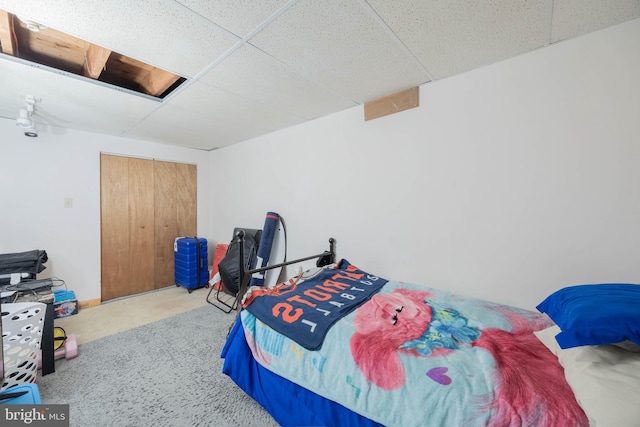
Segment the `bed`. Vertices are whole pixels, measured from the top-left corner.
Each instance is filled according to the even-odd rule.
[[[570,329],[555,311],[567,309],[565,299],[575,302],[575,295],[553,294],[534,312],[418,285],[388,280],[361,269],[343,259],[271,288],[249,291],[221,354],[224,359],[223,372],[259,403],[283,426],[431,426],[545,426],[634,425],[640,417],[636,402],[640,392],[640,355],[633,346],[640,343],[632,325],[625,333],[602,339],[613,343],[567,344],[567,340],[581,341],[572,335],[559,345],[554,336],[564,333],[571,335]],[[633,296],[625,310],[637,320],[640,286],[619,284]],[[593,314],[592,307],[580,307],[584,312]],[[603,295],[599,294],[592,301],[602,301]],[[598,289],[608,295],[613,291],[608,289]],[[630,347],[617,346],[619,342],[628,343]]]

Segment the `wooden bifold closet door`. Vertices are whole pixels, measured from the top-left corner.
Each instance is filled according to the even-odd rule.
[[[140,293],[173,285],[174,279],[173,244],[176,237],[196,235],[196,190],[197,170],[196,165],[101,154],[101,261],[102,265],[101,284],[102,301]]]

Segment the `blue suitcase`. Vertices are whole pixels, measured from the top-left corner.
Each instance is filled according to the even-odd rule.
[[[205,238],[187,237],[182,237],[175,240],[174,245],[174,278],[176,286],[181,286],[187,289],[190,293],[195,289],[208,286],[209,281],[207,240]]]

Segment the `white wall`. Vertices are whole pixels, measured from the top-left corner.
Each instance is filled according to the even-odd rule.
[[[338,256],[384,277],[428,285],[532,309],[548,294],[561,287],[580,283],[639,282],[640,198],[640,20],[634,21],[421,87],[420,107],[365,123],[362,108],[356,108],[211,153],[212,236],[227,244],[234,226],[260,227],[268,210],[279,212],[287,222],[290,260],[325,250],[330,235],[338,240]]]
[[[198,172],[198,233],[206,238],[211,232],[210,203],[210,185],[211,179],[207,152],[56,128],[39,126],[40,134],[39,138],[26,138],[12,120],[0,119],[0,253],[20,252],[35,249],[46,249],[49,259],[45,269],[37,278],[54,276],[64,280],[80,301],[101,298],[100,236],[100,152],[197,164]],[[64,198],[73,198],[73,208],[64,208]]]
[[[635,188],[640,182],[640,81],[640,19],[422,87],[420,108],[364,123],[362,107],[356,108],[211,153],[57,128],[42,129],[39,139],[26,139],[11,120],[0,119],[0,253],[46,249],[50,259],[42,276],[62,277],[82,301],[100,297],[100,245],[99,152],[198,163],[198,234],[209,239],[211,253],[216,242],[229,243],[233,226],[260,227],[268,210],[279,212],[287,222],[290,259],[326,250],[329,236],[338,239],[338,254],[362,268],[393,279],[415,282],[530,308],[558,287],[579,283],[623,281],[638,282],[638,252],[634,244],[640,240],[640,192]],[[66,197],[73,198],[74,208],[63,208]]]

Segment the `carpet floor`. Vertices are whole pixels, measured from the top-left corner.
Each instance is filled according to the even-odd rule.
[[[70,404],[70,426],[133,426],[137,427],[240,426],[268,427],[278,425],[268,413],[221,372],[223,360],[219,356],[235,314],[226,314],[209,305],[80,345],[78,357],[69,360],[61,359],[56,362],[56,372],[37,379],[44,404]]]

